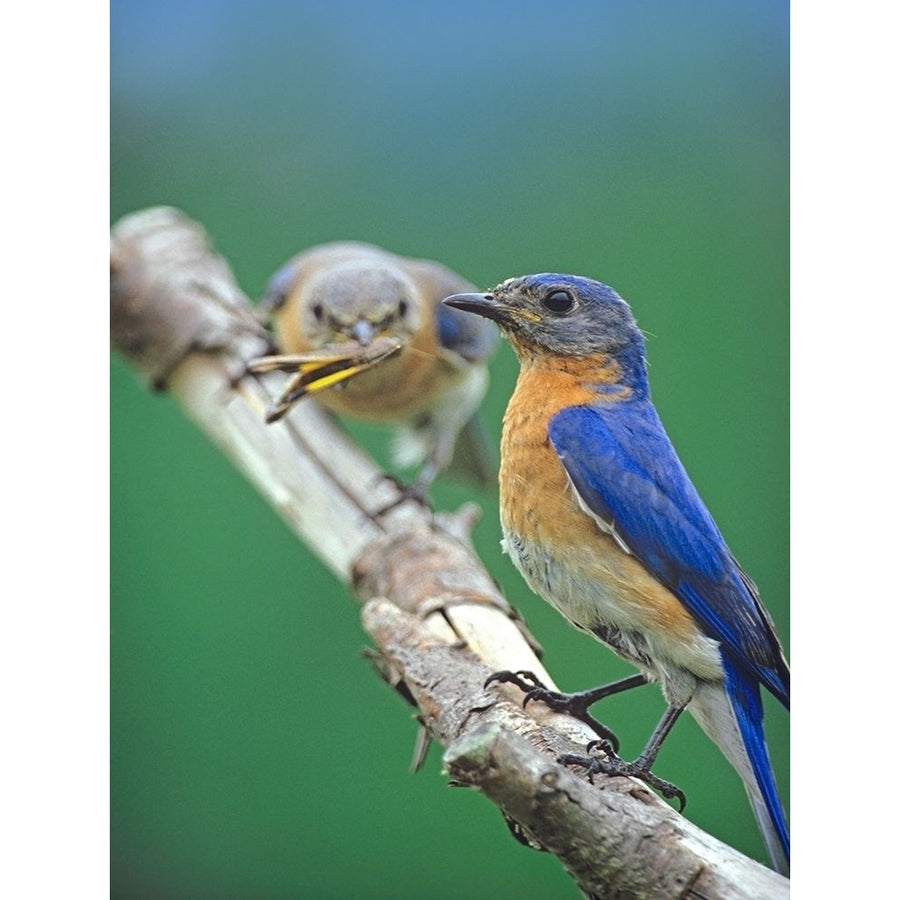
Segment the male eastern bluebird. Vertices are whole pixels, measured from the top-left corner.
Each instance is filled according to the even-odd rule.
[[[373,347],[373,358],[318,380],[317,388],[350,374],[355,375],[315,394],[320,403],[334,412],[365,421],[388,424],[397,428],[391,452],[397,466],[422,466],[416,486],[425,489],[440,471],[452,466],[484,483],[493,476],[489,453],[475,414],[489,382],[486,362],[497,343],[496,331],[489,323],[441,305],[442,297],[474,288],[472,284],[437,262],[401,257],[368,243],[341,241],[314,247],[295,256],[271,278],[260,307],[271,316],[278,348],[288,355],[321,352],[331,374],[333,360],[323,351],[344,346]],[[291,402],[281,403],[269,416],[270,422],[284,414]],[[388,345],[385,353],[374,345],[380,341]]]
[[[577,627],[589,633],[637,667],[642,673],[611,685],[574,695],[551,694],[525,673],[498,673],[497,680],[514,681],[534,698],[571,711],[595,725],[586,708],[602,697],[650,681],[659,681],[668,707],[641,755],[632,764],[620,760],[607,741],[608,759],[564,757],[561,762],[585,764],[590,770],[635,776],[683,802],[681,791],[649,772],[661,745],[680,713],[687,708],[741,776],[775,868],[786,873],[789,859],[789,834],[765,743],[760,684],[789,709],[789,668],[772,622],[751,579],[740,568],[678,458],[650,399],[643,337],[626,302],[612,288],[591,279],[561,274],[539,274],[507,280],[487,294],[468,293],[445,298],[445,304],[496,321],[519,357],[520,374],[503,420],[500,471],[500,505],[504,548],[531,587]]]

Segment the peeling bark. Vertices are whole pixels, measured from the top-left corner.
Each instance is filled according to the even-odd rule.
[[[274,426],[265,424],[265,413],[286,382],[283,373],[250,374],[247,362],[272,351],[269,337],[235,282],[226,262],[212,251],[203,229],[176,210],[162,207],[132,214],[113,227],[111,246],[111,333],[113,346],[154,389],[165,390],[243,472],[294,532],[361,601],[363,625],[375,644],[372,660],[381,676],[417,709],[428,734],[445,747],[444,764],[453,782],[481,791],[531,844],[554,854],[586,894],[611,898],[691,897],[716,898],[787,898],[789,881],[697,829],[637,780],[597,775],[593,782],[554,762],[560,752],[580,752],[593,735],[583,723],[535,704],[523,711],[520,692],[510,685],[483,686],[489,673],[501,669],[530,669],[551,688],[554,682],[539,660],[539,648],[483,568],[468,540],[474,508],[433,515],[416,502],[403,500],[395,484],[311,401],[302,402]]]

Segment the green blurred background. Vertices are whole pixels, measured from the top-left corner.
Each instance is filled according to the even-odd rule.
[[[153,4],[113,0],[111,7],[111,221],[148,205],[175,204],[204,225],[250,297],[258,297],[269,275],[294,252],[329,239],[368,240],[400,253],[439,259],[485,289],[511,275],[551,270],[594,276],[611,284],[630,301],[647,336],[654,398],[677,449],[736,555],[756,581],[788,648],[789,31],[787,2],[641,2],[502,3],[217,2],[160,0]],[[418,776],[407,773],[415,731],[409,708],[376,677],[359,654],[366,642],[355,603],[166,396],[150,395],[119,359],[111,359],[111,874],[114,897],[509,898],[579,895],[555,859],[515,844],[493,806],[472,792],[448,789],[436,748]],[[752,856],[766,858],[739,780],[692,720],[684,719],[664,748],[656,770],[686,790],[690,820]],[[486,564],[546,649],[546,664],[564,689],[586,688],[629,672],[628,666],[571,628],[529,591],[501,553],[496,495],[486,491],[476,539]],[[649,688],[607,700],[601,714],[621,736],[625,755],[637,755],[663,707],[658,690]],[[494,441],[517,368],[505,343],[495,359],[485,414]],[[788,715],[770,702],[767,728],[778,779],[788,799]],[[469,486],[443,479],[433,491],[438,506],[452,508],[474,495]],[[357,430],[381,453],[380,435]]]

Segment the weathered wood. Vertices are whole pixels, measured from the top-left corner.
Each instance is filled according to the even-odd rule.
[[[528,669],[553,686],[535,651],[535,645],[478,560],[467,539],[473,510],[433,515],[416,502],[403,499],[395,484],[311,401],[303,401],[282,420],[267,426],[264,416],[286,382],[283,373],[251,374],[246,363],[271,351],[270,341],[223,259],[214,253],[202,228],[175,209],[155,208],[130,215],[113,227],[111,247],[111,331],[113,347],[156,389],[165,389],[252,482],[298,536],[363,603],[363,624],[377,648],[372,657],[383,678],[416,706],[429,733],[445,747],[445,767],[454,781],[480,790],[535,843],[555,854],[585,892],[605,897],[786,898],[789,881],[700,831],[636,780],[598,775],[594,784],[554,762],[558,752],[577,752],[593,736],[581,722],[534,704],[523,712],[520,692],[508,686],[484,688],[485,677],[497,669]]]

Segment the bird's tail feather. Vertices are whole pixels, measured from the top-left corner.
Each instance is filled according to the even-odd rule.
[[[705,682],[699,686],[688,708],[709,737],[719,748],[739,774],[746,788],[752,808],[774,867],[779,872],[787,874],[789,867],[789,834],[771,766],[762,728],[762,705],[758,685],[751,683],[732,667],[726,665],[726,685]]]

